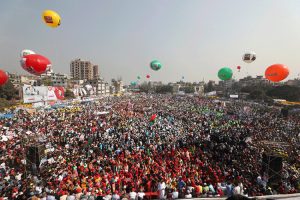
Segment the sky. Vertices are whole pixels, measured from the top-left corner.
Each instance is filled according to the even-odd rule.
[[[287,65],[290,70],[289,79],[296,78],[300,72],[300,0],[253,0],[249,1],[233,0],[37,0],[0,0],[0,69],[19,74],[28,74],[20,66],[20,52],[24,49],[29,49],[45,56],[51,60],[55,72],[69,74],[71,59],[80,58],[99,65],[100,74],[106,81],[120,77],[126,82],[135,81],[137,76],[141,76],[145,81],[145,77],[148,73],[153,81],[173,82],[180,80],[183,75],[186,81],[218,80],[217,75],[218,70],[223,67],[229,67],[233,69],[235,78],[238,79],[248,75],[254,76],[263,75],[266,68],[273,64],[279,63]],[[56,11],[62,18],[60,27],[53,29],[44,24],[41,16],[43,11],[48,9]],[[258,58],[251,64],[242,62],[242,55],[247,51],[255,51]],[[150,69],[149,64],[154,59],[159,60],[163,66],[161,70],[156,72]],[[237,71],[236,66],[241,66],[241,72]]]

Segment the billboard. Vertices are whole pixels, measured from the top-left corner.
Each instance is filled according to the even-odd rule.
[[[42,86],[38,86],[24,85],[23,88],[23,99],[24,103],[32,103],[46,101],[53,101],[60,100],[64,99],[64,88],[62,87]]]
[[[81,96],[79,97],[87,96],[96,95],[97,93],[97,88],[90,85],[81,86],[77,85],[74,85],[73,92],[76,97]]]
[[[236,99],[240,97],[237,95],[230,95],[230,98],[233,98]]]

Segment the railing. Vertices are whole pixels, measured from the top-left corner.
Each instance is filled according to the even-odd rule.
[[[283,194],[275,195],[259,196],[253,197],[251,198],[255,198],[259,200],[270,199],[281,199],[296,200],[300,200],[300,193],[296,193],[294,194]],[[216,198],[194,198],[191,200],[225,200],[228,198],[226,197],[220,197]]]

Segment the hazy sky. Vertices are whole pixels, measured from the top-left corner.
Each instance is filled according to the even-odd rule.
[[[0,68],[12,72],[27,74],[19,65],[19,52],[24,49],[30,49],[49,58],[53,63],[54,71],[69,74],[69,65],[71,60],[75,58],[82,58],[100,66],[101,77],[108,81],[114,77],[122,76],[126,82],[135,80],[138,75],[145,79],[146,74],[151,74],[151,80],[172,81],[180,80],[183,75],[186,81],[217,80],[217,71],[222,67],[227,66],[234,69],[234,77],[239,78],[248,74],[254,76],[263,74],[266,67],[272,64],[279,63],[286,64],[290,70],[290,78],[296,78],[300,72],[300,0],[253,0],[249,1],[237,0],[0,0]],[[54,29],[47,26],[42,22],[41,15],[44,9],[52,9],[59,13],[62,18],[61,27]],[[250,64],[244,63],[241,58],[243,53],[248,50],[254,50],[257,54],[257,60]],[[149,64],[152,59],[157,59],[162,62],[163,67],[159,72],[150,71]],[[236,68],[239,64],[242,68],[241,73],[237,72]]]

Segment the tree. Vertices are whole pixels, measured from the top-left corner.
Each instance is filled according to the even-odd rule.
[[[15,105],[12,101],[9,101],[3,98],[0,98],[0,111],[4,111],[4,109],[9,107]]]
[[[194,93],[195,91],[194,87],[192,86],[186,86],[188,87],[183,87],[182,89],[185,93],[189,94],[187,93]]]
[[[14,88],[14,87],[10,80],[8,80],[8,81],[5,85],[1,86],[0,87],[0,98],[3,98],[7,100],[17,99],[18,97],[18,90]]]
[[[215,89],[212,82],[210,80],[204,87],[204,92],[206,93],[214,91]]]
[[[47,86],[53,86],[53,84],[50,78],[46,77],[47,78],[43,78],[41,81],[42,85]]]
[[[251,91],[249,95],[249,97],[250,99],[263,100],[265,97],[266,96],[264,91],[259,89],[258,89]]]
[[[71,90],[67,89],[64,96],[65,96],[66,99],[71,99],[75,98],[75,96],[73,92]]]
[[[275,87],[269,90],[268,90],[266,94],[271,97],[274,98],[284,99],[290,101],[300,101],[300,88],[298,87],[285,85],[283,86]]]
[[[156,93],[164,94],[169,93],[173,93],[173,87],[170,85],[160,85],[162,86],[157,86],[155,90]]]
[[[149,93],[151,89],[151,88],[150,84],[146,83],[144,83],[140,85],[139,88],[141,92]]]

